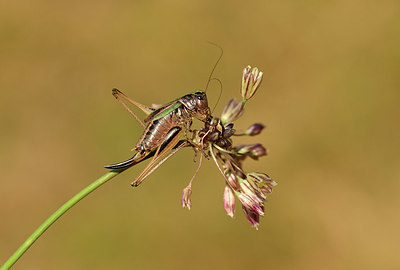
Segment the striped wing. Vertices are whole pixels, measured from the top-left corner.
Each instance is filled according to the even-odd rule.
[[[147,123],[161,118],[168,114],[174,110],[178,108],[183,105],[180,102],[176,101],[169,103],[158,109],[153,112],[144,119],[144,122]]]

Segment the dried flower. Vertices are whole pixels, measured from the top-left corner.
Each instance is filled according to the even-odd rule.
[[[223,198],[223,202],[224,208],[228,216],[232,217],[233,218],[235,210],[235,200],[234,193],[231,188],[227,185],[226,184],[224,191]]]
[[[232,122],[238,118],[243,112],[243,108],[244,104],[241,100],[241,102],[236,101],[235,97],[234,99],[233,97],[225,106],[221,115],[221,121],[224,125]]]
[[[189,211],[191,207],[191,199],[190,197],[192,193],[191,187],[189,186],[188,186],[184,189],[183,190],[181,200],[182,207],[187,208]]]
[[[255,93],[259,86],[262,80],[263,73],[261,72],[255,67],[252,70],[250,66],[248,66],[243,70],[242,83],[241,94],[244,102],[245,102],[251,98]]]
[[[253,136],[260,134],[261,132],[265,127],[264,125],[257,123],[254,124],[247,129],[244,134],[246,135]]]

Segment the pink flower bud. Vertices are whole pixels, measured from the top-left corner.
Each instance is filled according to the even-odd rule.
[[[267,155],[267,152],[265,148],[260,144],[256,144],[251,150],[250,152],[250,156],[255,159],[257,159],[259,157]]]
[[[260,134],[261,132],[265,127],[264,125],[257,123],[255,124],[254,124],[248,128],[245,132],[246,135],[253,136]]]
[[[236,119],[242,114],[244,109],[243,110],[244,103],[242,102],[237,102],[235,98],[233,98],[225,106],[221,115],[221,121],[224,125],[232,122]]]
[[[191,207],[191,200],[190,198],[192,191],[190,186],[188,186],[183,190],[181,200],[182,207],[187,208],[189,211]]]
[[[265,216],[264,215],[263,207],[252,199],[249,195],[242,193],[240,193],[238,197],[241,202],[243,206],[257,214],[261,216]]]
[[[261,193],[261,190],[260,192],[256,192],[259,190],[255,190],[258,189],[258,188],[254,189],[248,180],[243,180],[240,184],[241,192],[247,195],[255,202],[259,204],[263,204],[261,203],[266,199],[263,197],[258,195],[257,193]]]
[[[254,228],[258,229],[259,221],[259,215],[249,210],[243,206],[242,207],[242,208],[247,219],[250,223],[252,227],[256,227]]]
[[[235,190],[238,190],[239,188],[239,183],[237,177],[234,173],[230,172],[227,176],[226,178],[229,185],[229,186]]]
[[[243,70],[242,83],[241,94],[244,101],[246,101],[252,97],[254,95],[258,88],[262,80],[262,77],[263,73],[261,72],[255,67],[252,70],[250,66],[248,66]]]
[[[226,184],[224,191],[223,198],[223,202],[224,208],[228,216],[232,217],[233,218],[235,210],[235,198],[234,193],[231,188],[227,185]]]
[[[258,159],[258,157],[265,156],[267,153],[266,149],[260,144],[253,144],[249,145],[239,145],[236,149],[236,151],[240,154],[244,155],[248,155],[254,159]]]

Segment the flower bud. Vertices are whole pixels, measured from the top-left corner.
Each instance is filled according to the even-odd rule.
[[[263,73],[261,72],[255,67],[252,70],[250,66],[248,66],[243,70],[242,83],[241,94],[244,101],[246,101],[252,97],[255,93],[259,86],[262,80],[262,77]]]
[[[240,193],[238,197],[241,202],[243,206],[257,214],[261,216],[265,216],[264,215],[263,207],[252,199],[249,195],[242,193]]]
[[[235,210],[235,198],[234,193],[231,188],[227,185],[226,185],[224,190],[223,197],[223,202],[224,208],[228,216],[232,217],[233,218]]]
[[[183,191],[182,193],[181,202],[183,208],[187,208],[189,211],[191,207],[191,200],[190,198],[192,191],[190,186],[187,186]]]
[[[264,125],[257,123],[255,124],[254,124],[248,128],[245,132],[246,135],[253,136],[260,134],[261,132],[265,127]]]
[[[242,206],[242,208],[247,219],[250,223],[252,227],[256,227],[254,228],[258,229],[259,221],[259,215],[247,209],[246,207]]]
[[[257,159],[259,157],[267,155],[267,152],[265,148],[260,144],[256,144],[251,150],[250,152],[250,156],[255,159]]]
[[[243,113],[244,107],[243,109],[244,104],[241,100],[241,102],[236,101],[235,97],[234,99],[233,97],[225,106],[221,115],[221,121],[224,125],[232,122],[237,118]]]
[[[236,149],[237,153],[244,155],[248,155],[254,159],[258,159],[258,157],[265,156],[267,153],[265,148],[260,144],[252,144],[250,145],[239,145]]]
[[[237,177],[234,173],[230,172],[230,173],[226,175],[228,176],[226,178],[229,185],[232,189],[237,190],[239,189],[239,183]]]
[[[261,203],[266,199],[262,196],[257,196],[259,195],[257,193],[261,193],[261,191],[259,192],[257,187],[253,188],[249,181],[247,180],[243,180],[240,184],[241,192],[249,196],[250,196],[253,201],[259,204],[263,204]]]

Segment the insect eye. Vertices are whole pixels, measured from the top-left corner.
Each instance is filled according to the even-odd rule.
[[[198,100],[202,100],[202,97],[200,96],[196,96]]]

